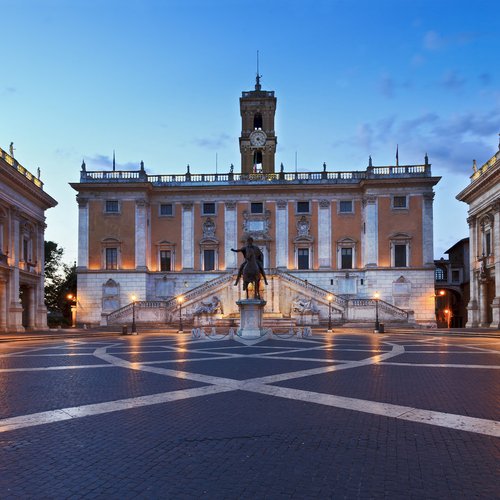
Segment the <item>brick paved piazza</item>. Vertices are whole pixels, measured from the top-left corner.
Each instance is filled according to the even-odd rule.
[[[151,335],[0,344],[0,498],[50,498],[303,498],[499,498],[500,427],[499,423],[500,339],[435,337],[427,335],[338,334],[302,339],[276,338],[246,346],[234,340],[192,340],[188,337]]]

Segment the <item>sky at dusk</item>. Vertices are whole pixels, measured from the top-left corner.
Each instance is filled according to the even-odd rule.
[[[480,166],[498,150],[500,123],[500,42],[497,1],[383,0],[372,1],[190,0],[169,1],[135,0],[0,0],[2,70],[0,76],[0,147],[7,151],[13,140],[16,159],[34,174],[39,166],[45,190],[60,203],[47,213],[46,239],[59,243],[65,250],[64,260],[71,263],[77,255],[77,203],[70,182],[78,182],[82,158],[90,171],[111,169],[114,149],[117,169],[138,170],[142,159],[148,174],[184,173],[188,163],[192,173],[208,173],[217,171],[227,172],[231,163],[240,171],[239,137],[240,131],[239,98],[243,90],[253,90],[258,49],[263,88],[276,91],[277,166],[282,162],[288,172],[294,170],[296,154],[298,171],[320,171],[324,161],[330,171],[365,170],[371,154],[374,166],[394,164],[397,143],[400,164],[422,164],[427,151],[434,175],[443,177],[435,189],[434,218],[435,258],[468,234],[466,205],[455,200],[456,194],[468,185],[474,158]]]

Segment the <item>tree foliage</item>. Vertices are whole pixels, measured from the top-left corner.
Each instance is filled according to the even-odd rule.
[[[63,318],[68,321],[71,316],[71,311],[70,307],[73,302],[67,298],[68,294],[72,294],[75,298],[77,294],[76,263],[70,266],[62,261],[64,251],[57,243],[50,241],[45,241],[45,303],[50,313]]]

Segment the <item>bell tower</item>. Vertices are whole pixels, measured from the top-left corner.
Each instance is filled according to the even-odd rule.
[[[274,91],[262,91],[260,82],[261,76],[257,71],[255,90],[242,92],[240,100],[240,112],[242,119],[242,126],[241,135],[239,139],[241,156],[241,174],[262,173],[275,173],[275,156],[277,141],[274,128],[274,124],[277,100],[274,95]]]

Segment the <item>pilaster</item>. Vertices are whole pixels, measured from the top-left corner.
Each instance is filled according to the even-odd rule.
[[[423,249],[422,247],[423,265],[425,266],[434,267],[433,235],[433,206],[434,192],[423,194],[422,213],[422,241]]]
[[[182,268],[185,269],[193,269],[194,265],[194,224],[193,203],[182,203],[182,242],[181,246]]]
[[[331,204],[329,200],[319,200],[318,217],[318,259],[320,268],[331,268],[331,258],[332,254],[331,243],[332,240],[331,235]]]
[[[88,203],[88,199],[77,196],[78,208],[78,267],[85,270],[88,266],[89,256],[89,222]]]
[[[225,204],[224,229],[225,230],[224,247],[226,267],[227,270],[234,269],[237,267],[237,254],[231,251],[231,248],[237,248],[237,219],[236,202],[228,201]]]
[[[376,196],[366,196],[363,201],[364,213],[364,223],[362,233],[362,265],[365,267],[378,267],[378,206]]]
[[[288,269],[288,202],[285,200],[278,200],[276,203],[277,208],[276,213],[276,268]]]
[[[138,270],[147,270],[147,264],[146,260],[148,243],[147,216],[147,205],[146,200],[140,199],[136,200],[135,213],[135,268]]]

